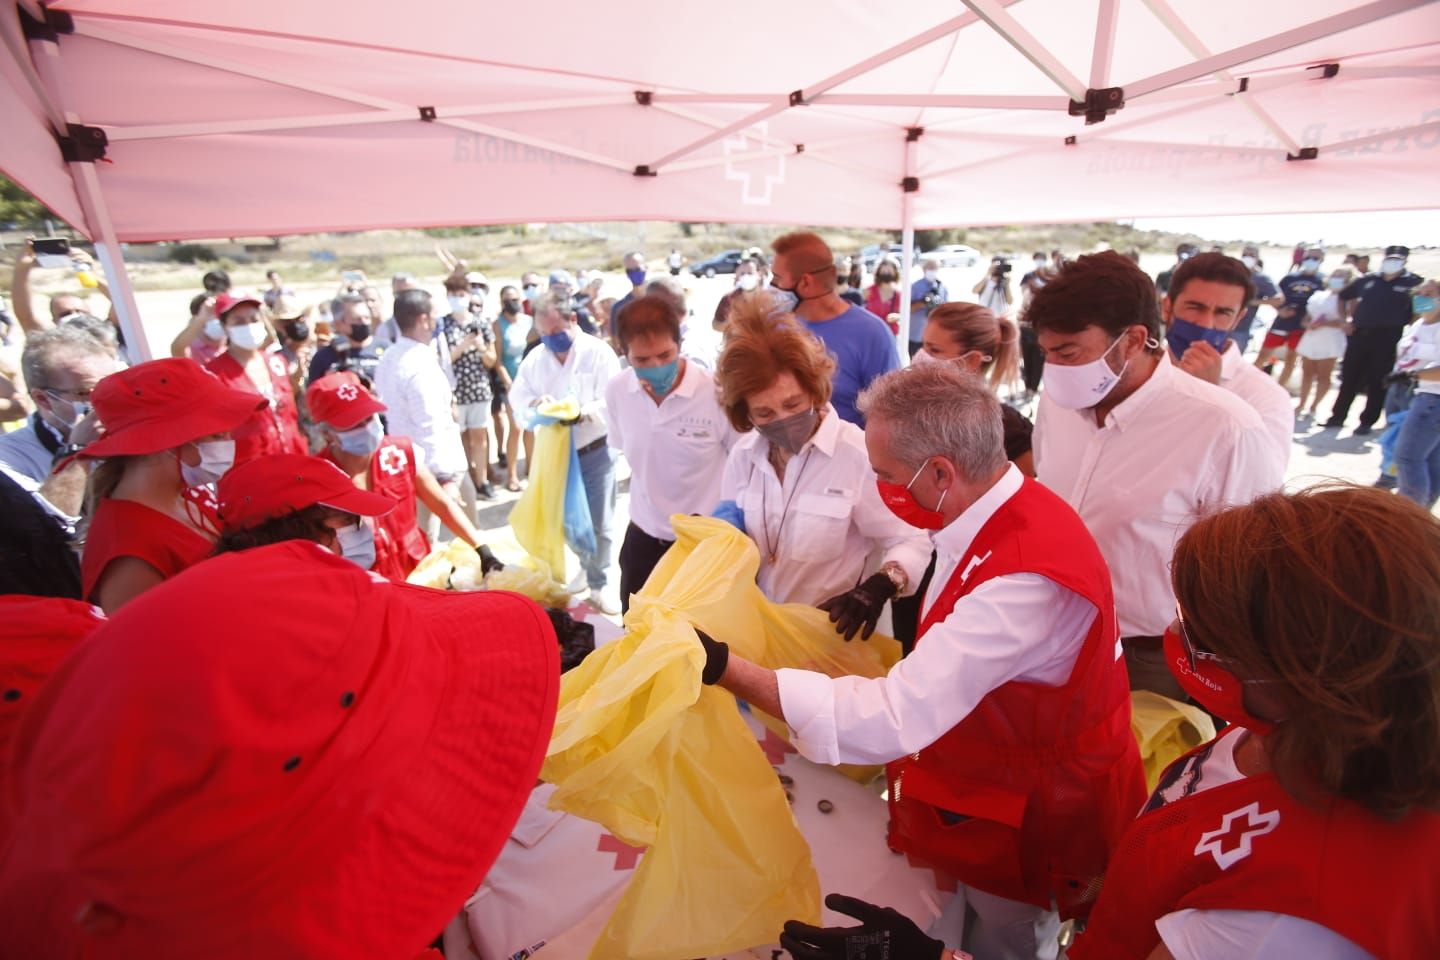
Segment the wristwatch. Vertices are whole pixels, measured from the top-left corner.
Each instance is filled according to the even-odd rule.
[[[902,596],[908,586],[908,576],[902,567],[894,561],[889,561],[882,565],[879,572],[885,575],[895,586],[895,596]]]

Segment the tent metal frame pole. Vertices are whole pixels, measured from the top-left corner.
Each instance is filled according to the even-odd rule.
[[[1365,5],[1324,18],[1222,52],[1124,85],[1127,101],[1194,80],[1360,26],[1433,3],[1436,0],[1375,0]]]
[[[900,365],[905,366],[909,361],[908,345],[910,340],[912,269],[914,254],[913,193],[902,185],[901,202],[901,231],[902,254],[898,332],[896,336],[896,349]],[[913,176],[915,141],[907,137],[903,147],[903,166],[905,182]]]
[[[68,167],[99,260],[106,277],[112,307],[115,311],[128,348],[137,352],[142,361],[153,359],[153,355],[148,338],[143,328],[133,288],[95,166],[94,162],[71,162]],[[60,50],[57,43],[36,40],[31,46],[31,58],[41,84],[52,94],[67,123],[81,121],[78,116],[65,110],[56,92],[64,88],[60,81]]]
[[[1086,86],[1055,56],[994,0],[961,0],[965,5],[986,23],[1011,46],[1074,100],[1083,102],[1086,98]]]
[[[1089,76],[1090,88],[1101,89],[1108,87],[1109,83],[1118,19],[1118,0],[1099,0],[1096,31]]]

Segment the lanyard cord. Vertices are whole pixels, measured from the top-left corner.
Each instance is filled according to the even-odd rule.
[[[814,449],[813,445],[808,448],[794,477],[794,486],[783,502],[782,513],[778,526],[775,539],[772,544],[769,532],[766,487],[762,479],[762,526],[767,556],[771,565],[775,564],[779,544],[783,535],[783,529],[790,505],[798,491],[803,472]],[[779,481],[783,491],[783,480]],[[752,465],[752,476],[755,469]],[[780,479],[777,472],[777,480]]]

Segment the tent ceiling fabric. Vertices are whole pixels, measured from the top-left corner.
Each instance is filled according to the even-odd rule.
[[[189,0],[64,0],[75,27],[55,44],[20,41],[15,12],[7,23],[2,110],[12,133],[0,147],[0,166],[78,226],[84,222],[32,75],[71,120],[105,129],[111,144],[97,175],[119,239],[128,241],[547,220],[667,219],[900,227],[907,200],[914,227],[1172,215],[1440,207],[1440,4],[1415,0],[917,0],[895,6],[856,2],[736,3],[715,7],[537,2],[501,8],[460,0],[427,0],[401,8],[379,0],[204,2]],[[1126,90],[1124,108],[1093,126],[1067,112],[1072,93],[1111,85]],[[1316,160],[1286,160],[1301,147],[1319,147]],[[907,149],[907,128],[924,128]]]

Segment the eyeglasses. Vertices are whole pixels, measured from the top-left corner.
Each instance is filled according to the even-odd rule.
[[[89,402],[93,391],[87,390],[80,391],[78,390],[61,390],[53,388],[40,388],[45,392],[53,396],[68,402]]]
[[[1176,612],[1176,622],[1179,628],[1179,637],[1186,653],[1189,667],[1192,673],[1196,672],[1197,663],[1203,661],[1215,663],[1221,666],[1229,672],[1234,673],[1232,666],[1236,661],[1231,658],[1221,656],[1205,650],[1198,649],[1188,634],[1183,615],[1177,603]],[[1251,684],[1267,683],[1271,681],[1263,679],[1250,679],[1240,678],[1242,683]]]

